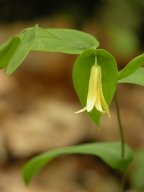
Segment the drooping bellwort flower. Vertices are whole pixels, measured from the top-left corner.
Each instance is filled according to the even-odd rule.
[[[102,83],[102,75],[101,68],[96,62],[91,68],[89,83],[87,98],[86,107],[85,107],[75,113],[80,113],[84,111],[91,112],[95,107],[99,112],[103,113],[106,113],[109,117],[110,115],[110,113],[109,108],[103,94]]]

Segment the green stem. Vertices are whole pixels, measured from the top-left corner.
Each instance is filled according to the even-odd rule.
[[[124,159],[125,157],[125,141],[124,136],[123,129],[121,121],[120,110],[118,101],[116,92],[114,97],[115,103],[117,116],[117,120],[119,128],[120,135],[121,141],[121,158]]]
[[[118,100],[117,95],[117,94],[116,92],[114,97],[115,103],[117,116],[117,120],[119,128],[121,143],[121,158],[124,159],[125,157],[125,141],[123,129],[121,120],[120,109]],[[121,192],[124,192],[125,184],[125,175],[123,174],[121,186]]]
[[[121,192],[125,192],[125,188],[126,176],[127,175],[123,174],[121,184]]]

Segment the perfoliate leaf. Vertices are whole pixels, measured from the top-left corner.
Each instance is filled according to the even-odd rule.
[[[0,68],[6,68],[9,63],[11,59],[15,53],[17,49],[21,42],[20,43],[20,38],[16,36],[17,37],[14,37],[10,39],[5,43],[1,45],[0,46]]]
[[[28,54],[31,50],[38,51],[60,52],[64,53],[73,54],[79,54],[83,52],[85,50],[89,48],[97,48],[99,45],[98,41],[91,35],[77,30],[69,29],[44,29],[40,28],[37,26],[29,28],[28,28],[24,30],[20,33],[18,34],[14,37],[10,39],[5,43],[0,45],[0,68],[7,68],[7,72],[8,74],[12,74],[19,66],[24,60]]]
[[[8,64],[7,65],[7,72],[8,74],[12,74],[24,60],[30,51],[35,40],[36,36],[37,27],[32,27],[34,28],[30,28],[25,31],[18,36],[17,38],[19,38],[19,43],[16,49],[15,48],[15,52],[12,54]]]
[[[119,72],[118,79],[119,80],[129,76],[130,75],[135,72],[138,68],[144,64],[144,54],[142,54],[136,57],[132,60]]]
[[[94,155],[99,157],[111,167],[123,171],[127,168],[132,159],[133,153],[131,149],[126,145],[125,146],[125,159],[122,159],[121,156],[121,143],[93,143],[91,144],[87,144],[69,147],[62,148],[56,149],[38,156],[34,158],[27,162],[23,169],[23,178],[26,184],[28,184],[34,175],[36,175],[40,170],[43,167],[49,162],[55,158],[60,155],[71,154],[81,154]]]
[[[134,84],[142,86],[144,86],[144,68],[142,67],[140,68],[139,68],[133,73],[129,76],[126,77],[119,80],[118,83],[127,83]]]
[[[77,30],[71,29],[44,29],[38,28],[37,33],[37,37],[35,42],[33,45],[32,50],[41,51],[59,52],[71,54],[79,54],[89,48],[96,48],[99,46],[99,42],[91,35]]]
[[[95,61],[95,56],[97,56],[97,62],[99,66],[100,64],[102,71],[102,84],[104,96],[109,106],[110,104],[116,89],[117,77],[118,73],[117,66],[116,62],[112,55],[106,51],[102,49],[88,49],[79,56],[74,65],[73,70],[73,81],[74,87],[77,93],[79,98],[83,108],[84,107],[87,106],[86,105],[88,90],[90,75],[90,73],[92,65],[94,65]],[[98,127],[100,124],[100,119],[101,113],[97,110],[95,108],[90,112],[88,113],[92,119],[96,124]]]

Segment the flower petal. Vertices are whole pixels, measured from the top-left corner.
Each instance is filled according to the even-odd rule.
[[[105,111],[110,118],[110,113],[109,108],[103,94],[102,86],[102,82],[101,80],[100,93],[100,98],[102,106],[104,113]],[[100,80],[102,77],[101,78],[102,75],[100,70],[100,72]]]
[[[87,110],[87,107],[84,107],[84,108],[80,110],[75,112],[76,114],[79,113],[83,112]]]
[[[93,65],[91,69],[89,84],[88,92],[87,101],[86,108],[87,106],[87,111],[89,112],[94,108],[96,100],[97,87],[97,83],[98,71],[97,66]]]
[[[101,67],[99,66],[97,66],[98,73],[97,78],[97,91],[95,92],[97,92],[96,96],[96,100],[95,105],[96,109],[101,112],[104,113],[103,106],[102,108],[101,95],[102,86],[101,77]]]
[[[106,113],[110,118],[111,115],[109,109],[109,108],[104,97],[102,89],[101,90],[101,100],[103,108]]]

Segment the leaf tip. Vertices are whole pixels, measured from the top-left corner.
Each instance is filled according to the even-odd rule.
[[[25,185],[28,186],[30,182],[30,179],[26,173],[25,166],[22,170],[22,178]]]

